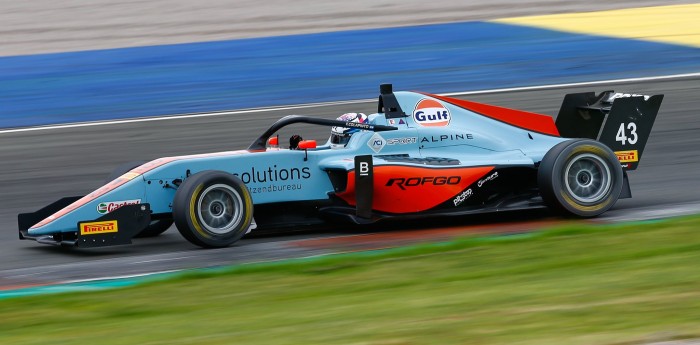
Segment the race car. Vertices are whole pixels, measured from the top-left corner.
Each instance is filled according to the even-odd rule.
[[[254,228],[289,227],[312,224],[346,222],[365,224],[386,220],[457,215],[548,207],[567,216],[595,217],[610,209],[618,199],[631,197],[627,172],[637,168],[664,95],[639,95],[606,91],[597,95],[591,92],[566,95],[556,120],[549,116],[420,92],[393,92],[391,84],[382,84],[376,114],[351,114],[335,120],[293,115],[282,118],[265,131],[245,150],[161,158],[148,162],[131,163],[116,169],[106,184],[88,195],[64,198],[35,212],[18,215],[19,238],[43,243],[82,247],[97,247],[127,244],[135,237],[156,236],[175,224],[179,232],[193,244],[207,248],[228,247]],[[277,133],[285,126],[299,123],[331,127],[333,135],[323,145],[297,136],[290,138],[290,148],[282,148]]]

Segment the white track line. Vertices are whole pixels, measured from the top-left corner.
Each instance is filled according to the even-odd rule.
[[[157,271],[142,273],[111,276],[106,276],[93,278],[70,280],[63,281],[55,284],[45,285],[41,286],[52,286],[66,284],[77,284],[97,282],[105,281],[110,280],[121,280],[146,277],[162,274],[165,274],[184,271],[187,269],[174,269],[170,270]]]
[[[659,81],[700,77],[700,72],[695,73],[677,74],[673,75],[657,76],[633,78],[629,78],[582,82],[570,83],[520,87],[497,89],[475,91],[448,93],[442,94],[445,96],[452,96],[471,95],[493,93],[540,90],[544,89],[563,88],[585,86],[591,86],[611,84],[624,83],[655,81]]]
[[[108,125],[113,125],[170,120],[175,120],[208,117],[223,116],[285,110],[293,110],[316,107],[371,102],[377,99],[358,99],[358,100],[312,103],[297,105],[291,105],[274,107],[256,108],[240,110],[205,113],[193,113],[187,114],[112,120],[83,122],[42,126],[19,128],[0,130],[0,134],[4,134],[59,129],[75,128]],[[483,90],[449,93],[441,94],[445,96],[457,96],[502,93],[509,92],[538,90],[585,86],[590,86],[610,84],[653,81],[657,81],[700,77],[700,73],[688,73],[684,74],[607,80],[584,82],[531,86],[496,89]]]

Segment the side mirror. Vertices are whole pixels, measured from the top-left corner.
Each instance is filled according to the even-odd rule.
[[[300,149],[306,150],[307,149],[314,149],[317,147],[317,143],[316,140],[301,140],[303,141],[299,142],[298,147]]]
[[[279,140],[278,136],[276,136],[268,139],[268,145],[272,147],[278,147],[279,145]]]
[[[308,149],[315,149],[317,146],[316,140],[303,140],[298,143],[297,149],[304,150],[305,154],[304,161],[308,161]]]

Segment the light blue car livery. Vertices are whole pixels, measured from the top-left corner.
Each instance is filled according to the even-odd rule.
[[[378,112],[369,116],[368,123],[345,122],[301,116],[287,116],[276,122],[245,150],[163,158],[148,162],[131,163],[116,169],[105,185],[85,196],[64,198],[35,212],[19,214],[18,219],[20,239],[36,240],[41,243],[83,247],[95,247],[128,244],[133,237],[157,236],[174,224],[186,239],[201,247],[222,247],[230,245],[255,228],[289,227],[342,221],[363,224],[389,219],[455,215],[549,207],[561,213],[582,217],[594,217],[610,209],[619,198],[632,197],[626,172],[637,168],[663,97],[606,92],[597,95],[591,92],[566,95],[556,120],[548,116],[447,97],[416,92],[393,92],[390,83],[380,86]],[[275,132],[292,123],[359,128],[344,148],[331,149],[330,141],[318,147],[314,141],[301,141],[292,149],[280,149]]]

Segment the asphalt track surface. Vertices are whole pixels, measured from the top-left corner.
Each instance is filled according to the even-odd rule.
[[[347,236],[375,232],[391,237],[411,232],[430,235],[428,229],[452,225],[487,224],[494,222],[493,217],[473,217],[421,222],[406,230],[405,225],[383,225],[364,230],[345,225],[326,229],[245,238],[230,248],[211,250],[200,249],[183,239],[174,227],[156,239],[135,239],[133,245],[90,250],[80,250],[41,245],[31,241],[18,241],[15,216],[21,212],[33,211],[63,196],[83,195],[98,187],[114,167],[125,162],[166,156],[221,151],[244,148],[261,132],[279,117],[290,114],[287,109],[220,116],[10,133],[0,133],[0,156],[2,160],[0,181],[0,287],[125,275],[323,254],[338,249],[303,245],[303,239]],[[700,123],[697,118],[700,107],[700,77],[686,79],[527,91],[472,95],[468,99],[552,115],[556,115],[564,94],[572,92],[614,90],[648,94],[661,93],[666,95],[639,168],[630,174],[633,198],[620,201],[602,220],[616,221],[638,217],[654,218],[683,213],[700,213],[700,156],[696,153],[700,144]],[[375,100],[348,104],[315,106],[297,110],[293,113],[330,118],[349,111],[376,112]],[[518,223],[543,218],[556,220],[550,214],[500,214],[494,230],[518,231]],[[328,134],[324,127],[298,127],[281,133],[282,138],[298,132],[302,137],[323,140]],[[512,217],[517,223],[503,222]]]

